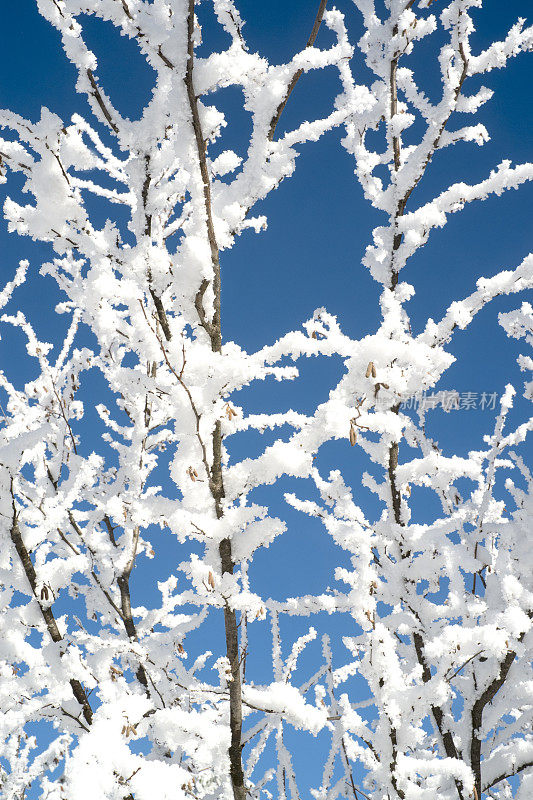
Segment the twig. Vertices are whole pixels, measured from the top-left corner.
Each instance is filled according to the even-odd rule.
[[[289,84],[284,98],[278,106],[274,115],[270,123],[268,135],[268,140],[273,141],[277,125],[290,96],[302,74],[304,69],[299,69],[293,76]],[[304,49],[306,49],[313,46],[318,34],[327,4],[327,0],[320,0],[320,4],[315,19],[311,33]]]
[[[89,728],[84,725],[79,718],[75,716],[67,711],[62,707],[61,708],[61,712],[66,716],[70,718],[80,725],[83,730],[88,733],[90,732]]]
[[[484,650],[478,650],[478,652],[466,659],[465,663],[456,669],[454,673],[450,677],[446,679],[449,684],[454,679],[467,665],[481,654]]]
[[[93,91],[92,93],[109,125],[116,134],[118,134],[119,130],[117,126],[113,121],[112,117],[107,107],[94,77],[92,70],[87,68],[87,74]]]
[[[68,420],[66,416],[62,402],[53,382],[51,380],[53,391],[58,402],[62,417],[68,429],[69,433],[73,446],[73,450],[76,455],[78,455],[76,445],[76,443],[72,429]]]
[[[200,445],[202,453],[202,460],[209,484],[211,484],[211,472],[207,458],[207,451],[200,433],[200,428],[201,416],[198,411],[195,404],[190,391],[183,379],[183,373],[185,365],[185,352],[183,348],[183,365],[179,374],[170,362],[165,346],[159,334],[152,326],[147,316],[143,303],[139,300],[143,314],[147,323],[159,344],[165,361],[169,369],[186,393],[195,419],[196,435]]]

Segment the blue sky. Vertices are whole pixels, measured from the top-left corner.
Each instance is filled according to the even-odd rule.
[[[337,315],[344,330],[356,339],[374,331],[379,323],[378,286],[360,262],[374,226],[383,223],[380,214],[368,206],[354,177],[352,160],[340,146],[341,133],[335,130],[317,143],[304,147],[295,173],[257,210],[268,215],[268,230],[260,235],[244,233],[233,250],[222,255],[223,336],[253,351],[298,327],[320,306]],[[471,293],[478,277],[516,266],[530,250],[533,186],[527,186],[469,207],[452,218],[444,230],[438,230],[405,270],[403,276],[418,291],[407,307],[417,332],[429,316],[439,319],[451,301]],[[74,92],[74,71],[60,48],[58,35],[38,14],[34,0],[3,3],[0,33],[0,106],[36,120],[43,104],[66,120],[75,112],[90,116],[84,98]],[[483,148],[463,143],[438,156],[412,202],[422,202],[454,180],[479,181],[505,157],[517,163],[531,159],[533,122],[531,96],[532,56],[512,60],[506,70],[493,72],[482,81],[496,93],[478,116],[493,137]],[[283,513],[289,523],[289,534],[258,557],[254,573],[259,589],[278,600],[299,592],[319,592],[332,582],[332,569],[338,558],[318,524],[284,507]],[[501,394],[510,379],[520,393],[524,379],[515,364],[516,356],[525,345],[507,339],[497,324],[497,312],[516,308],[522,300],[514,297],[497,300],[463,333],[457,335],[452,349],[458,360],[446,375],[441,388]],[[249,46],[275,62],[286,60],[306,42],[318,2],[308,0],[240,0]],[[135,44],[117,36],[110,26],[86,19],[87,40],[99,58],[100,80],[121,112],[135,119],[149,96],[153,74],[137,57]],[[51,279],[38,277],[39,266],[51,255],[46,247],[7,233],[5,224],[0,224],[0,269],[2,285],[11,278],[20,258],[30,259],[30,283],[16,294],[38,333],[49,341],[56,341],[64,323],[52,311],[60,295]],[[342,368],[340,363],[313,360],[302,366],[301,379],[293,384],[266,383],[241,392],[238,400],[252,411],[294,409],[308,411],[325,397]],[[464,410],[448,414],[436,413],[432,423],[447,453],[467,454],[494,425],[494,411]],[[338,87],[333,72],[302,77],[280,124],[288,127],[326,112]],[[527,16],[530,0],[485,0],[483,12],[477,12],[478,32],[472,41],[482,47],[504,34],[518,16]],[[357,458],[346,442],[326,446],[318,462],[325,472],[341,463],[359,494],[360,474],[369,466]],[[0,342],[1,368],[19,384],[31,377],[31,367],[23,362],[21,341],[16,334]],[[237,95],[230,90],[222,102],[231,115],[224,147],[243,148],[246,121]],[[430,37],[416,62],[427,72],[427,91],[435,91]],[[346,13],[354,42],[362,32],[357,11],[345,0],[337,4]],[[263,492],[274,509],[283,507],[279,498],[290,485],[286,482]],[[221,41],[210,17],[205,15],[205,43]],[[235,456],[259,444],[251,436],[235,443]],[[357,55],[354,60],[361,83],[369,77]],[[362,489],[361,503],[371,510],[374,500]],[[264,664],[258,644],[255,668],[260,676]],[[328,44],[328,32],[322,30],[317,43]],[[293,625],[293,633],[307,625],[307,620]],[[137,602],[143,602],[142,587],[137,586]],[[336,632],[330,620],[322,626]],[[7,184],[11,194],[17,181]],[[1,186],[0,203],[7,189]],[[517,416],[524,406],[517,402]]]

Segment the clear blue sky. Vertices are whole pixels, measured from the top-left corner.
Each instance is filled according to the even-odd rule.
[[[382,217],[367,205],[354,178],[352,161],[339,144],[340,132],[335,132],[304,148],[294,177],[286,181],[263,205],[269,220],[268,230],[258,236],[248,231],[238,239],[234,250],[223,254],[223,336],[254,350],[299,326],[320,306],[337,315],[344,330],[357,338],[373,332],[379,323],[378,288],[360,262],[374,225],[382,224]],[[533,186],[470,206],[452,218],[444,230],[436,232],[402,275],[418,292],[408,306],[416,332],[430,315],[438,319],[450,302],[472,292],[477,277],[517,266],[530,249]],[[74,92],[75,74],[60,48],[58,35],[37,13],[35,0],[17,0],[2,3],[0,34],[0,106],[36,120],[43,104],[66,120],[75,112],[90,116],[84,98]],[[493,137],[487,145],[460,144],[437,157],[413,202],[427,199],[453,179],[474,182],[507,157],[518,163],[532,158],[533,105],[531,94],[533,56],[524,55],[510,62],[507,69],[486,75],[483,83],[497,92],[478,116]],[[258,557],[255,575],[262,592],[278,599],[301,592],[318,592],[331,582],[336,556],[319,526],[283,507],[283,513],[290,524],[289,534]],[[501,392],[510,379],[520,392],[524,379],[515,364],[516,353],[524,351],[525,344],[507,340],[497,324],[497,312],[517,307],[520,298],[498,300],[463,333],[458,334],[453,349],[459,360],[447,374],[441,388],[477,392]],[[318,5],[317,0],[240,0],[248,45],[275,62],[285,60],[305,43]],[[137,56],[135,44],[119,37],[108,25],[86,18],[87,40],[98,56],[100,80],[121,112],[136,119],[149,96],[153,75]],[[17,292],[26,314],[43,338],[55,342],[65,320],[55,318],[53,308],[59,297],[51,278],[38,278],[38,268],[50,255],[48,248],[6,233],[5,224],[0,224],[0,268],[2,285],[10,279],[20,258],[30,258],[30,285]],[[342,365],[313,361],[303,366],[301,380],[289,385],[267,384],[242,392],[238,402],[248,402],[250,410],[310,409],[327,394]],[[493,428],[494,412],[469,410],[435,415],[445,452],[462,454],[481,443],[481,435]],[[332,72],[302,78],[285,112],[282,124],[287,127],[326,112],[338,87]],[[492,38],[501,38],[518,16],[527,16],[531,0],[485,0],[483,13],[477,12],[478,32],[472,41],[484,47]],[[325,472],[341,463],[357,489],[364,465],[345,442],[325,447],[319,462]],[[1,368],[17,382],[29,379],[32,369],[23,363],[21,341],[16,334],[0,343]],[[243,148],[247,127],[237,95],[230,90],[223,102],[234,118],[229,123],[223,147]],[[362,33],[358,13],[347,0],[336,3],[347,14],[353,42]],[[429,46],[419,62],[427,72],[428,91],[435,88]],[[287,482],[264,493],[278,510]],[[218,41],[211,18],[205,16],[205,42]],[[236,454],[256,445],[252,437],[234,445]],[[369,77],[357,57],[360,82]],[[293,567],[306,549],[300,575]],[[373,499],[366,493],[359,498],[369,509]],[[317,43],[328,43],[328,31],[322,31]],[[5,198],[6,186],[0,186],[0,203]],[[16,182],[9,181],[7,191],[13,194]]]

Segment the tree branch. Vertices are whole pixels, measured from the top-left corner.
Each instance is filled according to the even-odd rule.
[[[303,69],[299,69],[293,76],[289,84],[284,98],[278,106],[274,115],[270,123],[268,135],[268,140],[273,141],[277,125],[289,99],[289,98],[297,83],[303,73]],[[305,49],[313,46],[319,31],[327,4],[327,0],[320,0],[320,4],[317,12],[311,33],[306,44]]]
[[[494,698],[505,682],[510,670],[516,656],[516,651],[510,650],[500,664],[500,669],[498,675],[487,687],[473,705],[471,716],[472,737],[471,741],[470,756],[471,767],[474,774],[475,784],[479,797],[481,798],[482,787],[481,770],[481,739],[479,735],[482,726],[483,714],[485,708]]]
[[[100,108],[106,120],[113,131],[118,134],[119,130],[117,126],[114,122],[110,112],[104,100],[91,69],[87,69],[87,73],[92,89],[92,93]]]
[[[187,32],[188,38],[188,57],[185,82],[189,102],[192,124],[197,150],[199,167],[202,180],[207,234],[210,250],[213,273],[212,281],[214,313],[211,322],[207,322],[202,300],[207,287],[203,281],[194,303],[201,323],[209,336],[213,353],[220,353],[222,348],[221,319],[221,281],[219,251],[214,228],[211,203],[211,190],[204,134],[202,130],[193,78],[194,60],[194,32],[195,0],[189,0]],[[229,749],[230,775],[235,800],[245,800],[246,793],[242,760],[242,692],[240,666],[238,629],[235,611],[225,600],[224,611],[226,653],[230,666],[232,678],[229,684],[230,704],[230,722],[231,740]],[[222,435],[221,422],[216,421],[212,436],[213,462],[208,472],[210,492],[213,498],[217,520],[223,516],[224,488],[222,470]],[[225,538],[219,545],[222,574],[232,574],[234,566],[230,538]],[[199,437],[199,420],[197,416],[197,432]],[[204,463],[207,455],[204,449]]]
[[[121,608],[117,606],[110,594],[102,585],[94,569],[90,571],[95,581],[114,610],[122,621],[128,637],[133,641],[138,641],[137,633],[132,614],[130,597],[129,578],[134,565],[139,535],[139,529],[137,525],[134,532],[133,553],[122,575],[117,578],[117,583],[121,597]],[[73,528],[95,561],[95,553],[85,541],[82,530],[77,523],[71,511],[68,512],[69,520]],[[146,673],[143,665],[139,664],[135,675],[144,688],[149,688]],[[105,520],[108,532],[113,530],[109,519],[106,514]],[[117,546],[113,534],[111,540],[115,547]]]
[[[206,328],[211,340],[211,345],[214,352],[220,352],[221,348],[221,285],[219,251],[215,233],[212,214],[211,189],[205,141],[202,129],[193,77],[194,63],[194,32],[195,0],[189,0],[188,23],[188,56],[185,82],[191,115],[191,119],[196,145],[200,172],[203,186],[203,190],[207,235],[210,250],[213,273],[214,313],[210,328]],[[201,303],[204,292],[198,294],[196,304]]]
[[[519,774],[526,769],[533,766],[533,760],[530,760],[517,767],[514,767],[510,772],[502,773],[489,784],[485,785],[481,791],[486,792],[494,786],[502,781],[510,778]]]
[[[28,551],[24,543],[18,522],[18,514],[16,509],[13,484],[11,479],[11,491],[13,514],[10,535],[35,599],[38,605],[49,634],[53,642],[57,643],[63,640],[53,613],[49,606],[45,606],[39,601],[37,590],[37,576]],[[84,718],[89,725],[92,723],[93,713],[84,689],[80,681],[76,679],[69,680],[74,696],[82,708]]]

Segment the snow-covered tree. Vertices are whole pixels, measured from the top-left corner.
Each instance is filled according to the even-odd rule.
[[[30,202],[13,192],[3,206],[9,230],[49,245],[52,259],[41,268],[64,293],[56,312],[69,318],[62,343],[41,341],[16,301],[30,266],[25,260],[0,295],[4,329],[15,326],[24,334],[35,377],[21,388],[5,372],[0,375],[5,404],[0,435],[1,614],[0,665],[0,783],[6,800],[32,795],[51,800],[174,800],[184,798],[302,797],[286,731],[298,729],[326,743],[322,784],[311,789],[315,799],[430,800],[530,798],[533,790],[532,667],[533,578],[530,527],[533,480],[521,452],[533,419],[511,424],[514,387],[502,392],[496,424],[476,450],[461,458],[427,431],[432,408],[457,401],[439,392],[441,378],[454,361],[450,342],[495,298],[533,287],[533,256],[479,280],[468,296],[456,299],[440,320],[412,324],[406,306],[416,290],[399,275],[435,230],[468,203],[512,189],[533,178],[533,165],[504,162],[474,185],[454,181],[432,198],[420,201],[418,188],[442,148],[489,139],[483,124],[460,127],[461,114],[474,114],[492,95],[477,79],[533,46],[533,29],[520,19],[504,38],[480,52],[471,47],[474,11],[482,15],[482,0],[355,0],[339,11],[320,2],[307,44],[288,64],[273,65],[249,50],[234,0],[207,0],[227,38],[227,48],[203,54],[196,0],[37,0],[38,11],[58,30],[92,114],[65,121],[44,108],[38,122],[0,111],[2,179],[19,181]],[[251,354],[223,337],[221,259],[248,227],[259,233],[267,223],[253,208],[293,172],[299,148],[340,126],[366,200],[384,216],[362,261],[381,288],[381,322],[375,333],[355,341],[321,308],[302,328]],[[343,559],[335,589],[278,602],[257,592],[249,573],[254,553],[286,533],[277,509],[256,501],[257,489],[290,477],[301,488],[285,498],[290,507],[320,519]],[[137,122],[120,115],[102,83],[82,25],[90,13],[132,39],[156,75],[152,97]],[[342,358],[343,377],[313,413],[251,413],[237,404],[237,390],[268,378],[298,380],[297,360],[312,356]],[[278,123],[301,74],[329,67],[340,83],[328,115],[281,133]],[[324,638],[305,682],[296,679],[298,658],[317,636],[312,626],[283,652],[285,620],[322,613],[351,616],[343,650]],[[216,92],[232,85],[240,89],[251,130],[245,158],[220,147],[226,123]],[[337,439],[368,462],[358,485],[321,468],[321,447]],[[270,622],[272,681],[259,684],[246,668],[247,637]],[[433,37],[440,96],[425,96],[411,55]],[[232,434],[280,429],[280,436],[254,457],[228,458]],[[533,310],[524,302],[498,320],[507,334],[533,344]],[[367,84],[354,66],[352,37],[366,65]],[[168,565],[169,540],[180,544],[184,560]],[[321,25],[329,30],[329,47],[314,46]],[[440,507],[426,506],[419,486],[436,496]],[[360,484],[377,496],[366,508]],[[531,370],[532,356],[521,355],[520,368]],[[97,424],[86,401],[96,403]]]

